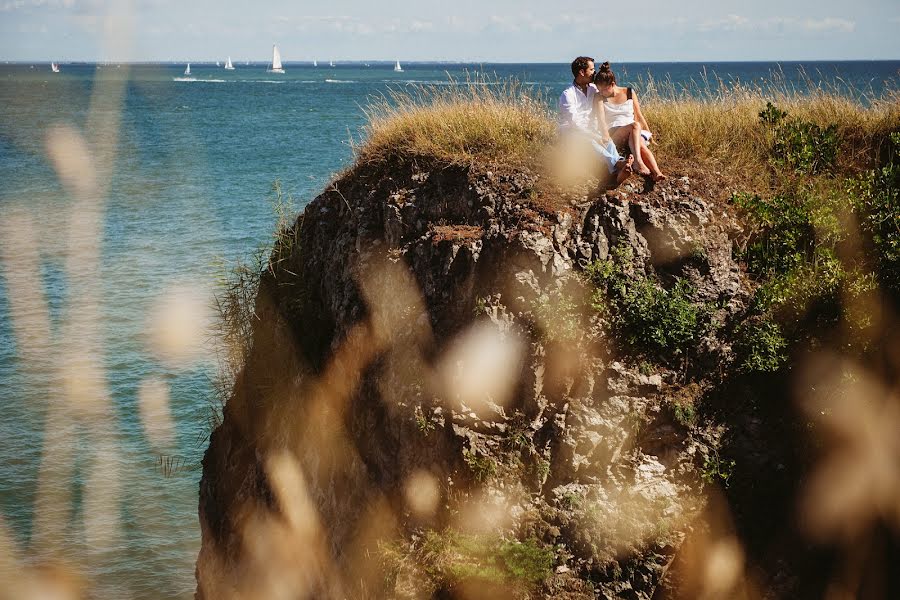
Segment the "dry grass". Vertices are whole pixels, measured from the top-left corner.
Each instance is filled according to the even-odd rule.
[[[399,155],[433,158],[455,164],[467,164],[474,160],[487,161],[521,162],[531,159],[551,143],[555,135],[555,125],[547,107],[548,103],[536,92],[514,80],[500,80],[478,77],[464,81],[452,80],[442,85],[418,85],[395,89],[382,96],[373,98],[365,111],[368,123],[364,129],[365,141],[355,147],[360,161],[376,161]]]
[[[483,228],[479,226],[461,225],[435,225],[433,228],[433,235],[432,242],[436,245],[444,241],[449,241],[456,242],[477,240],[482,238],[484,233]]]
[[[654,150],[662,160],[684,160],[716,165],[723,170],[741,171],[745,179],[763,181],[770,140],[765,129],[760,125],[759,112],[771,101],[791,116],[823,126],[836,125],[841,142],[838,164],[839,170],[848,173],[873,166],[879,145],[890,132],[900,128],[900,90],[892,89],[879,98],[841,83],[821,84],[806,80],[801,91],[791,85],[776,72],[764,86],[704,80],[685,87],[677,87],[670,81],[658,82],[650,78],[636,85],[651,128],[656,133]]]
[[[881,141],[892,131],[900,129],[900,89],[893,88],[879,98],[870,93],[839,82],[825,85],[806,80],[799,90],[777,72],[764,86],[705,79],[680,87],[671,82],[637,78],[635,84],[655,138],[653,149],[665,170],[694,163],[701,170],[722,172],[724,176],[757,190],[771,184],[765,163],[770,142],[758,116],[769,100],[792,116],[824,126],[836,124],[841,141],[838,169],[847,174],[873,166]],[[468,164],[472,162],[498,162],[515,165],[546,156],[555,139],[555,116],[547,97],[513,80],[493,80],[481,78],[436,85],[405,86],[373,99],[365,110],[368,121],[362,141],[355,146],[358,160],[363,163],[395,157],[429,158],[452,164]]]

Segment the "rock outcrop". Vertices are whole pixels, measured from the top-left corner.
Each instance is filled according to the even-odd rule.
[[[547,202],[538,174],[494,166],[434,166],[406,162],[355,167],[308,205],[291,230],[283,232],[259,287],[251,350],[204,458],[200,497],[203,545],[198,562],[198,597],[210,600],[227,597],[467,597],[651,598],[674,594],[668,571],[685,538],[707,506],[721,428],[692,416],[692,402],[734,359],[730,343],[713,330],[698,343],[691,365],[648,363],[623,350],[605,321],[591,307],[593,289],[582,274],[595,261],[620,260],[612,249],[628,248],[629,273],[651,277],[664,288],[688,280],[694,303],[710,308],[717,323],[731,323],[745,313],[752,288],[731,253],[740,226],[687,177],[673,178],[647,190],[640,181],[610,192],[592,192]],[[496,554],[484,564],[484,547]]]

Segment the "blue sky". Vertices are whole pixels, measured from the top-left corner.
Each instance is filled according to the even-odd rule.
[[[253,3],[203,0],[0,0],[0,60],[222,60],[229,54],[236,60],[268,60],[273,42],[277,42],[285,60],[461,60],[515,62],[567,62],[581,52],[619,61],[900,59],[900,0],[757,0],[720,0],[716,2],[643,0],[629,4],[607,0],[560,0],[537,2],[526,0],[456,0],[439,2],[396,0],[381,5],[371,0],[266,1]]]

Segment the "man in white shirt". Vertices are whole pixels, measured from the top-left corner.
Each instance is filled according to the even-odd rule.
[[[602,113],[594,112],[594,97],[598,90],[592,82],[595,68],[593,58],[581,56],[572,61],[573,84],[564,90],[559,99],[559,117],[558,126],[561,134],[588,140],[598,156],[607,167],[610,174],[617,173],[617,183],[624,181],[630,174],[631,156],[627,161],[620,156],[615,145],[609,137],[604,123]],[[597,121],[598,117],[600,121],[599,128]]]

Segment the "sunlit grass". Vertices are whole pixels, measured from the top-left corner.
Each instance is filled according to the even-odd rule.
[[[477,159],[483,161],[499,160],[517,162],[532,158],[553,141],[555,127],[545,100],[540,93],[516,81],[476,77],[461,81],[452,79],[445,85],[416,85],[392,89],[382,96],[373,98],[364,109],[367,124],[364,128],[364,141],[355,148],[360,161],[376,161],[399,155],[438,159],[451,163],[467,163]]]
[[[760,173],[765,169],[769,142],[765,128],[760,126],[759,114],[770,101],[793,117],[822,126],[835,125],[841,142],[837,165],[842,171],[853,172],[873,166],[881,143],[900,126],[900,90],[892,86],[880,97],[842,81],[825,83],[804,79],[802,89],[793,86],[780,73],[773,73],[772,78],[760,84],[703,79],[686,86],[677,86],[670,80],[639,79],[635,86],[657,143],[654,148],[663,161],[672,158],[702,162],[712,161],[732,169]]]
[[[876,97],[872,90],[858,89],[845,82],[819,83],[805,78],[800,88],[788,82],[783,74],[775,72],[770,79],[756,84],[705,78],[683,85],[638,76],[634,85],[655,138],[652,147],[663,165],[686,161],[731,171],[762,185],[766,179],[765,168],[770,141],[758,115],[770,101],[795,117],[821,126],[836,125],[841,144],[837,167],[848,174],[873,166],[881,143],[891,131],[900,128],[900,90],[890,85],[884,94]],[[514,80],[480,78],[445,83],[412,85],[390,90],[386,95],[372,98],[364,110],[367,120],[362,139],[354,144],[358,163],[382,161],[390,157],[432,159],[453,164],[469,164],[475,161],[520,164],[545,155],[556,139],[555,98],[547,98],[541,91]]]

